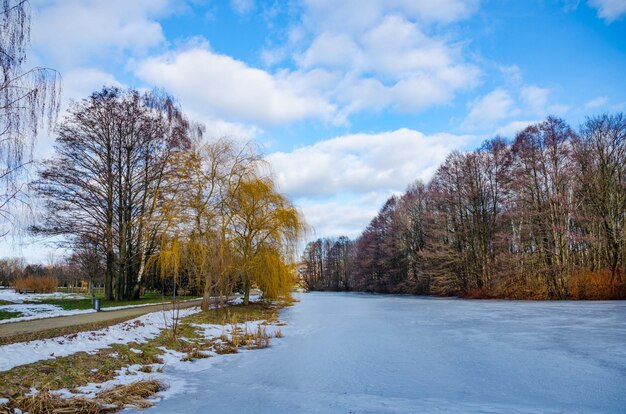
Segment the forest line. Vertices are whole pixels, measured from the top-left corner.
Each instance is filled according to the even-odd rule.
[[[488,298],[577,299],[599,299],[626,298],[624,278],[626,270],[626,115],[615,114],[591,117],[576,131],[562,119],[550,117],[519,132],[511,142],[499,136],[486,141],[479,149],[465,153],[454,151],[449,155],[428,183],[417,181],[402,195],[390,197],[373,220],[355,241],[345,237],[319,239],[308,244],[302,256],[300,274],[311,290],[345,290]]]

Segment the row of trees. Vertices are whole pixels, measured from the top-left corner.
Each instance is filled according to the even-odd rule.
[[[626,117],[622,114],[590,117],[577,133],[561,119],[551,117],[520,132],[511,143],[499,137],[489,140],[476,150],[468,153],[452,152],[427,184],[416,182],[400,197],[391,197],[357,240],[321,240],[309,244],[305,250],[301,272],[312,289],[340,289],[444,295],[453,294],[504,297],[562,298],[571,297],[624,297],[624,275],[626,271]]]
[[[89,272],[89,267],[84,265],[77,253],[72,255],[62,260],[56,260],[46,264],[28,264],[23,258],[13,257],[4,258],[0,259],[0,286],[14,286],[18,281],[28,277],[38,278],[41,277],[49,277],[57,280],[60,286],[75,287],[80,286],[81,282],[90,282],[100,285],[102,282],[102,278],[95,274]]]
[[[171,97],[163,93],[105,88],[72,106],[58,128],[54,157],[44,161],[38,179],[30,185],[44,205],[45,213],[31,230],[38,234],[58,237],[98,272],[99,263],[104,270],[105,299],[126,300],[138,297],[148,278],[170,278],[174,285],[188,285],[203,292],[206,297],[229,294],[235,287],[243,288],[247,303],[252,285],[257,284],[269,298],[285,293],[291,286],[293,271],[288,263],[304,225],[300,214],[275,188],[266,166],[250,146],[242,146],[225,139],[210,143],[203,142],[203,127],[188,121]]]

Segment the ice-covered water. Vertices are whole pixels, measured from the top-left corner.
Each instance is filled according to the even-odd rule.
[[[309,293],[300,296],[301,302],[283,312],[282,317],[289,325],[282,330],[286,337],[275,341],[269,349],[241,353],[207,364],[166,371],[177,392],[146,411],[157,413],[183,412],[188,413],[382,413],[403,412],[426,413],[626,413],[626,302],[532,302],[480,301],[337,293]]]

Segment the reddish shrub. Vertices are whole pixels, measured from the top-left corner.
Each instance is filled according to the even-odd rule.
[[[593,300],[620,299],[626,299],[626,286],[622,280],[622,283],[615,281],[611,284],[611,276],[610,271],[606,270],[601,271],[581,273],[575,275],[570,278],[568,287],[570,295],[572,299]]]
[[[17,292],[21,292],[50,293],[55,292],[58,286],[59,282],[56,277],[48,276],[34,276],[27,276],[18,278],[13,281],[13,286]]]

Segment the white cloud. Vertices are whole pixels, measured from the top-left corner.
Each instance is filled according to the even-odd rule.
[[[309,240],[321,237],[336,237],[344,235],[352,238],[356,238],[377,213],[385,201],[391,194],[387,192],[375,192],[340,200],[328,199],[297,199],[296,203],[302,211],[308,224],[312,231],[307,235]]]
[[[378,191],[403,191],[409,183],[417,179],[428,180],[450,151],[468,143],[474,137],[443,134],[427,136],[417,131],[405,129],[375,134],[358,134],[342,136],[320,142],[289,152],[276,152],[266,157],[273,167],[280,189],[293,197],[323,197],[335,194],[363,194]]]
[[[598,16],[605,20],[605,21],[610,22],[620,19],[626,14],[626,0],[588,0],[588,4],[592,7],[597,9],[598,13]]]
[[[496,134],[506,137],[513,138],[516,134],[524,129],[528,126],[537,123],[541,122],[541,120],[536,120],[513,121],[501,127],[496,130]]]
[[[475,99],[468,103],[468,113],[460,125],[460,130],[473,131],[480,131],[511,136],[530,123],[534,122],[527,119],[538,119],[550,115],[563,116],[570,108],[564,105],[550,102],[552,89],[533,85],[525,85],[517,66],[499,68],[507,80],[508,87],[498,87],[486,95]]]
[[[332,0],[304,0],[304,7],[306,11],[305,24],[318,27],[320,31],[342,27],[347,30],[358,31],[375,23],[382,15],[400,14],[405,15],[409,18],[424,23],[449,23],[469,17],[477,9],[480,0],[440,0],[436,2],[429,0],[346,0],[339,2]]]
[[[523,78],[521,69],[516,65],[502,65],[497,68],[502,75],[506,83],[510,88],[514,88],[516,89],[520,88],[523,84]]]
[[[106,71],[123,62],[150,86],[165,87],[197,112],[206,111],[206,116],[236,123],[256,122],[264,126],[287,123],[312,118],[342,124],[356,111],[392,109],[400,112],[411,113],[450,102],[459,91],[477,86],[481,72],[476,65],[464,61],[462,43],[429,34],[432,25],[448,24],[467,18],[477,9],[480,0],[441,0],[435,5],[427,0],[384,0],[335,2],[327,0],[305,1],[299,11],[303,13],[298,25],[288,27],[286,44],[260,51],[263,62],[270,66],[292,55],[297,67],[271,72],[254,68],[229,56],[215,53],[205,46],[192,48],[188,45],[169,54],[162,52],[169,46],[159,20],[186,9],[188,3],[169,0],[104,1],[94,0],[39,0],[36,5],[37,23],[33,25],[33,45],[38,59],[64,72],[80,67],[98,67]],[[257,8],[255,0],[231,0],[230,5],[240,15],[248,14]],[[207,88],[198,87],[198,81],[207,84]]]
[[[114,75],[95,68],[84,68],[78,67],[68,71],[63,74],[63,94],[64,98],[78,100],[88,97],[91,93],[100,89],[104,86],[111,86],[124,87],[124,85],[116,79]]]
[[[245,15],[251,13],[255,8],[255,0],[230,0],[231,7],[237,14],[241,15]]]
[[[589,101],[585,104],[585,108],[589,109],[593,109],[605,106],[608,102],[608,98],[605,96],[600,96]]]
[[[294,199],[303,212],[308,223],[315,231],[309,238],[345,235],[355,238],[376,214],[386,199],[395,194],[400,194],[413,182],[418,179],[428,181],[445,158],[453,149],[462,148],[477,141],[477,137],[446,134],[425,135],[417,131],[408,129],[398,130],[373,134],[358,134],[342,136],[323,141],[289,152],[276,152],[265,157],[271,164],[280,189]]]
[[[535,86],[526,86],[521,88],[520,94],[521,100],[526,104],[528,108],[531,112],[536,113],[540,115],[544,115],[548,101],[551,90],[547,88],[543,88]]]
[[[311,45],[301,57],[297,57],[297,61],[302,67],[307,68],[324,66],[335,67],[343,67],[357,65],[362,58],[359,48],[348,35],[340,33],[323,33],[315,39]]]
[[[511,116],[515,111],[515,103],[513,99],[507,91],[500,88],[498,88],[488,94],[480,98],[475,100],[469,104],[469,112],[466,118],[462,123],[462,127],[468,129],[473,129],[483,127],[493,127],[496,122]]]
[[[400,112],[414,113],[430,107],[449,103],[459,91],[471,89],[479,83],[481,74],[480,68],[464,60],[462,44],[446,38],[428,34],[434,22],[447,24],[467,17],[475,11],[479,1],[466,1],[446,0],[435,3],[424,1],[349,1],[337,2],[325,0],[304,2],[302,24],[290,31],[298,35],[290,36],[289,44],[290,50],[300,50],[292,55],[298,68],[290,76],[306,78],[311,71],[324,72],[326,78],[336,79],[333,83],[320,86],[317,91],[339,106],[343,117],[362,110],[379,110],[390,108]],[[284,47],[263,51],[263,58],[266,63],[276,63],[285,55]]]
[[[184,105],[196,111],[230,120],[254,122],[264,125],[282,124],[309,118],[330,120],[335,108],[312,91],[301,91],[290,81],[288,76],[274,75],[260,69],[253,68],[229,56],[215,53],[205,45],[146,59],[139,63],[136,75],[152,85],[165,88],[179,98]]]
[[[229,122],[219,118],[207,116],[203,114],[188,110],[186,110],[186,113],[191,120],[203,124],[206,128],[204,136],[209,141],[210,141],[225,137],[245,143],[254,140],[264,132],[261,128],[255,125],[235,122]]]
[[[172,12],[177,7],[168,0],[109,0],[105,1],[95,0],[41,0],[34,3],[35,19],[32,35],[32,42],[37,54],[58,69],[63,70],[74,65],[82,65],[93,59],[107,59],[118,58],[127,51],[137,54],[145,54],[149,49],[165,44],[165,39],[162,28],[156,19]]]

